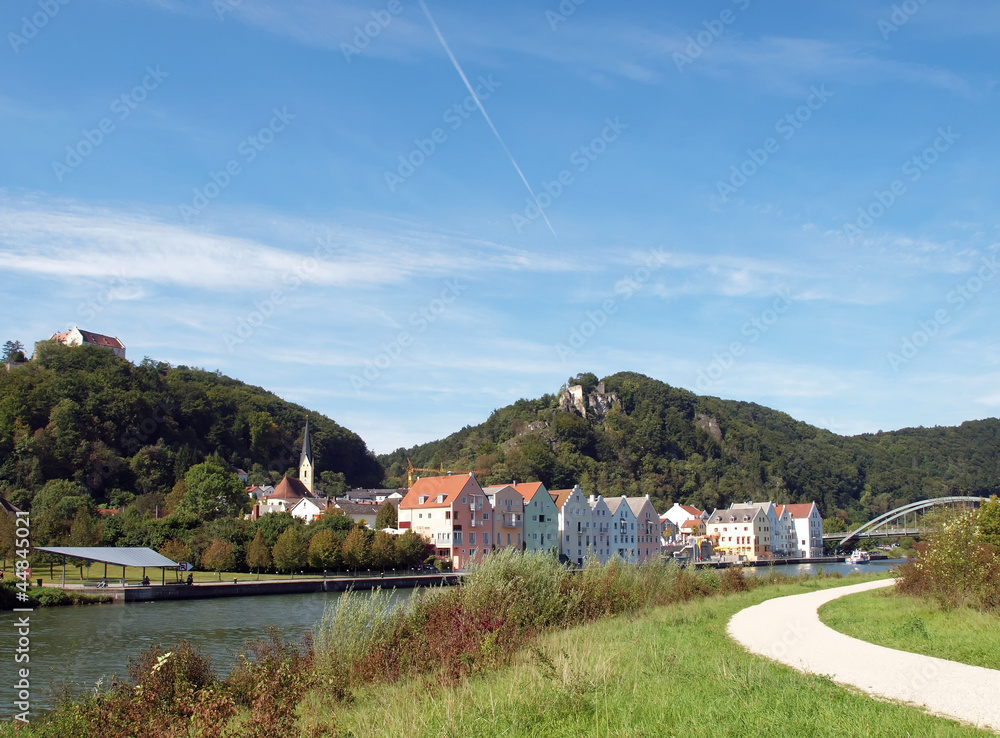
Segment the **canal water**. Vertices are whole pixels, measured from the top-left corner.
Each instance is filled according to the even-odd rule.
[[[114,605],[39,608],[30,614],[30,675],[33,708],[50,709],[59,691],[68,688],[75,694],[109,683],[112,676],[127,677],[127,660],[157,642],[169,647],[185,639],[210,657],[217,672],[223,675],[229,671],[247,640],[265,637],[270,626],[276,627],[285,640],[300,643],[306,634],[314,632],[327,606],[337,600],[342,593],[319,593],[170,601]],[[0,611],[0,675],[4,675],[0,690],[0,703],[9,707],[0,709],[0,719],[6,716],[13,697],[14,674],[20,665],[14,662],[17,636],[14,629],[15,613]],[[396,595],[401,601],[409,597],[413,590],[398,590]]]
[[[109,682],[112,676],[127,677],[127,659],[157,642],[169,647],[185,639],[209,656],[220,675],[228,672],[246,641],[266,636],[269,626],[276,626],[284,639],[300,642],[307,633],[314,632],[328,604],[335,603],[340,593],[301,594],[172,601],[122,605],[40,608],[31,614],[30,672],[33,708],[50,709],[59,690],[70,688],[75,694]],[[0,617],[0,675],[5,675],[0,689],[0,703],[11,705],[15,670],[14,612],[1,612]],[[860,565],[839,564],[774,566],[775,573],[793,576],[837,571],[845,576],[852,572],[879,573],[897,566],[903,560],[889,560]],[[765,567],[745,570],[758,575],[766,575],[770,570]],[[412,590],[401,590],[396,594],[401,600],[410,596]]]

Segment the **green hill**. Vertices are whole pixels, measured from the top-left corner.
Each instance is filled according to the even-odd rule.
[[[994,418],[967,422],[958,427],[921,428],[846,437],[797,421],[788,415],[756,404],[700,396],[639,374],[624,372],[605,377],[601,394],[594,374],[582,374],[569,381],[583,386],[585,416],[573,407],[565,390],[533,400],[522,400],[494,412],[482,425],[465,428],[441,440],[379,456],[390,486],[405,482],[407,456],[415,467],[475,470],[483,483],[508,483],[514,480],[542,480],[550,490],[580,484],[586,493],[650,495],[661,510],[676,501],[712,510],[734,501],[770,499],[782,504],[817,500],[824,516],[859,522],[906,502],[949,494],[988,494],[1000,491],[1000,421]]]
[[[139,366],[117,358],[105,349],[90,346],[68,347],[52,342],[39,343],[32,361],[0,373],[0,492],[18,504],[29,505],[34,493],[53,480],[67,480],[82,486],[95,503],[128,504],[132,495],[158,497],[168,494],[189,468],[211,456],[229,469],[244,468],[254,482],[277,481],[289,468],[297,469],[303,428],[308,415],[315,462],[321,476],[320,486],[331,492],[346,485],[371,486],[379,484],[383,472],[361,438],[329,419],[283,400],[273,394],[219,374],[144,360]]]

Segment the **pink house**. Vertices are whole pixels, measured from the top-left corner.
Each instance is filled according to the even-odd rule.
[[[488,516],[492,511],[486,495],[472,474],[419,478],[400,502],[398,513],[398,526],[400,530],[412,529],[433,545],[437,556],[450,561],[454,569],[465,569],[470,562],[479,561],[488,551],[490,544],[491,521]]]

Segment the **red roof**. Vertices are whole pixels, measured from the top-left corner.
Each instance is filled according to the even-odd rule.
[[[125,348],[118,338],[92,332],[77,328],[82,337],[85,344],[96,345],[107,347],[114,349],[120,349],[124,350]],[[52,338],[63,343],[72,331],[66,331],[66,332],[55,334]]]
[[[526,502],[531,501],[537,492],[544,489],[543,483],[539,482],[532,482],[530,483],[523,483],[512,485],[515,490],[523,497]]]
[[[561,511],[570,495],[571,495],[575,488],[573,489],[555,490],[549,491],[549,493],[559,510]]]
[[[400,508],[406,509],[432,507],[450,507],[458,496],[464,491],[473,492],[483,494],[482,490],[472,474],[463,474],[432,477],[423,477],[417,480],[404,497],[400,504]],[[439,495],[444,495],[442,502],[437,502]],[[422,497],[425,498],[423,503],[419,502]]]
[[[807,518],[810,514],[815,504],[813,501],[812,503],[794,504],[785,506],[793,519],[800,518]]]
[[[274,492],[264,498],[265,500],[278,499],[296,500],[305,497],[313,497],[306,486],[300,480],[290,477],[283,477],[276,487]]]
[[[704,512],[693,506],[685,505],[680,505],[681,509],[690,514],[696,517],[700,517]]]
[[[703,521],[699,518],[695,519],[684,521],[681,526],[683,528],[691,528],[698,527]]]

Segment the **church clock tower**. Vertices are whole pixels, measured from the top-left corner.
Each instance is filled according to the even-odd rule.
[[[299,479],[312,495],[314,492],[314,465],[311,444],[308,418],[307,418],[305,427],[302,450],[300,456],[299,475]]]

